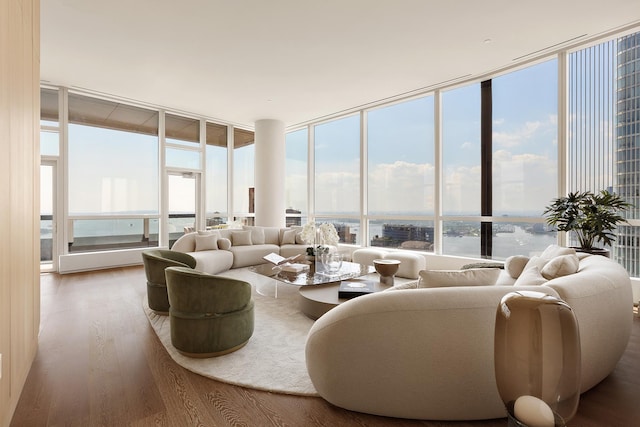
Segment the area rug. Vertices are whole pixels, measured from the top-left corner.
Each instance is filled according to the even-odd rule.
[[[255,324],[254,332],[248,343],[238,351],[218,357],[203,359],[190,358],[182,355],[171,345],[169,317],[157,315],[149,309],[146,298],[144,298],[143,307],[151,325],[169,354],[175,362],[192,372],[217,380],[236,385],[278,393],[312,396],[318,395],[308,375],[305,360],[305,346],[306,338],[313,321],[298,310],[298,287],[284,284],[244,269],[239,269],[223,273],[228,277],[232,277],[252,283],[254,304]]]

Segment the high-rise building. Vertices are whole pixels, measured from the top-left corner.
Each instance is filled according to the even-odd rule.
[[[640,32],[617,39],[616,112],[616,178],[617,184],[614,191],[634,205],[626,214],[627,218],[640,218]],[[631,276],[640,276],[640,227],[627,225],[618,226],[618,237],[612,249],[615,259],[625,267]]]

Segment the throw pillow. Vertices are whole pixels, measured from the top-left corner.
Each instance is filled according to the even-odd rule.
[[[547,247],[540,256],[540,257],[545,259],[550,260],[559,256],[563,255],[576,254],[575,249],[571,248],[563,247],[558,245],[552,244]]]
[[[529,260],[528,256],[520,255],[509,256],[505,261],[505,269],[512,278],[517,279],[523,271],[525,267]]]
[[[562,255],[555,258],[546,263],[540,272],[543,277],[549,280],[559,277],[577,273],[579,266],[579,257],[575,254],[571,254],[567,255]]]
[[[419,272],[420,278],[418,287],[424,287],[428,288],[439,287],[469,286],[477,286],[494,285],[499,277],[500,269],[496,268],[476,268],[478,269],[456,270],[423,270]]]
[[[251,231],[235,231],[231,233],[231,241],[233,246],[239,246],[252,245],[251,236]]]
[[[472,263],[463,265],[460,270],[463,270],[475,268],[496,268],[503,269],[504,267],[504,263],[502,262],[475,262],[477,263]]]
[[[197,234],[195,237],[195,251],[216,250],[218,249],[217,241],[218,239],[216,235],[210,234]]]
[[[221,250],[228,250],[231,248],[232,244],[230,240],[226,238],[221,238],[217,240],[218,248]]]
[[[301,232],[297,232],[295,236],[295,243],[298,244],[305,244],[305,243],[302,238],[301,234],[302,234]]]
[[[251,231],[251,241],[253,245],[258,245],[265,244],[265,236],[264,229],[261,227],[249,226],[243,226],[243,230],[246,230]]]
[[[533,265],[533,266],[526,268],[520,275],[516,281],[513,286],[535,286],[542,285],[548,281],[540,274],[540,269],[537,265]]]
[[[296,230],[290,229],[292,230],[285,230],[282,234],[281,245],[290,244],[295,244],[296,233],[297,234]]]

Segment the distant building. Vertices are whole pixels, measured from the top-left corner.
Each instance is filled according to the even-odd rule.
[[[616,141],[616,164],[617,184],[614,191],[635,206],[627,212],[628,218],[640,218],[640,32],[617,39],[617,83],[616,104],[617,108]],[[618,227],[616,241],[612,248],[614,258],[625,267],[631,276],[640,276],[640,227],[623,225]]]
[[[382,231],[382,236],[373,237],[371,242],[372,246],[396,248],[414,249],[427,250],[433,248],[434,234],[434,228],[414,225],[406,225],[384,224]]]

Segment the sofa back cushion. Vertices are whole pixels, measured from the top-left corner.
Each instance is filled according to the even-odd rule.
[[[420,278],[418,287],[430,288],[439,287],[472,286],[482,286],[495,285],[500,273],[500,268],[473,268],[464,270],[424,270],[420,271]]]

